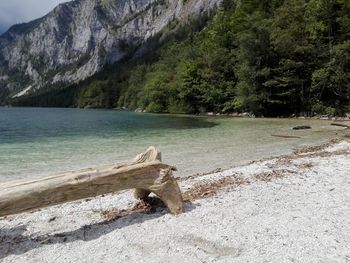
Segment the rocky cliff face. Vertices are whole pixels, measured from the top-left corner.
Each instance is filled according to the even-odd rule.
[[[131,49],[141,45],[148,39],[158,33],[171,22],[176,19],[182,20],[193,14],[198,14],[211,9],[218,4],[221,0],[76,0],[58,6],[46,16],[26,24],[15,25],[0,37],[0,93],[6,92],[7,96],[21,96],[39,89],[44,86],[58,84],[75,82],[86,78],[97,72],[107,63],[113,63],[123,58]]]

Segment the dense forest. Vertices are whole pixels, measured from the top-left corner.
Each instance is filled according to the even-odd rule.
[[[293,114],[311,115],[315,114],[340,115],[350,111],[350,0],[247,0],[239,1],[225,0],[214,15],[193,19],[185,24],[178,24],[175,19],[168,27],[169,32],[177,30],[160,45],[150,44],[152,51],[142,56],[124,61],[116,65],[109,66],[102,72],[87,80],[69,87],[58,89],[53,93],[44,93],[38,96],[11,102],[18,105],[97,107],[107,108],[124,107],[131,109],[140,108],[150,112],[189,113],[212,112],[251,112],[258,116],[288,116]],[[133,52],[134,47],[127,47]]]

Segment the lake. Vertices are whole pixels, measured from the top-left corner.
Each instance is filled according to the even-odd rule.
[[[253,119],[214,117],[171,115],[161,115],[137,113],[124,111],[44,108],[0,108],[0,181],[49,175],[61,172],[113,163],[132,158],[152,145],[156,146],[162,151],[163,161],[177,166],[179,171],[175,175],[184,176],[199,172],[203,172],[218,168],[227,168],[250,161],[291,152],[295,148],[305,145],[319,144],[337,136],[341,136],[342,132],[331,126],[329,121],[292,119]],[[294,131],[290,128],[297,125],[311,125],[313,129],[309,130]],[[273,137],[272,134],[286,134],[299,136],[299,139],[289,139]]]

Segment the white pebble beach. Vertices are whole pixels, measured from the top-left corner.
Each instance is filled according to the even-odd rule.
[[[350,142],[345,140],[311,151],[307,151],[255,162],[220,172],[192,176],[178,180],[184,194],[201,185],[215,185],[215,182],[224,178],[240,178],[241,183],[221,185],[212,191],[185,203],[185,213],[175,216],[170,214],[166,208],[160,207],[149,213],[136,211],[108,221],[103,215],[105,211],[129,209],[137,202],[130,191],[70,203],[48,208],[33,212],[10,216],[0,219],[0,262],[192,262],[350,262]]]

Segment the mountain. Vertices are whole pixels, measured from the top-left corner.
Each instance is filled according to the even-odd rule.
[[[160,34],[169,24],[185,20],[192,15],[199,15],[217,6],[220,0],[76,0],[59,5],[51,12],[43,17],[28,23],[15,25],[0,37],[0,99],[6,97],[15,98],[34,93],[44,87],[62,86],[83,80],[99,71],[107,64],[112,64],[124,58],[132,52],[137,54],[144,52],[143,44],[149,39]]]

